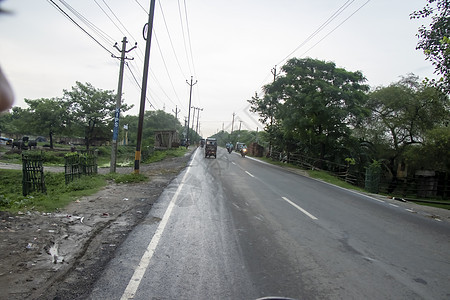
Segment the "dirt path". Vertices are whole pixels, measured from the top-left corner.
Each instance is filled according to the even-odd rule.
[[[116,249],[130,232],[147,214],[166,186],[185,168],[190,157],[190,153],[184,157],[167,159],[161,162],[141,166],[140,172],[150,177],[150,182],[135,184],[110,184],[94,195],[82,198],[55,213],[24,212],[18,215],[12,215],[0,211],[0,299],[79,299],[85,297]],[[0,168],[21,168],[21,166],[0,163]],[[118,173],[131,173],[133,168],[117,168]],[[46,171],[63,172],[63,168],[45,167]],[[101,168],[98,173],[109,172],[109,168]]]

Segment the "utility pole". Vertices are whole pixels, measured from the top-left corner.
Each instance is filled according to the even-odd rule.
[[[137,42],[135,46],[128,50],[126,50],[127,39],[125,36],[122,41],[122,50],[118,49],[117,42],[114,46],[117,50],[121,52],[120,61],[120,69],[119,74],[118,89],[116,97],[116,101],[115,114],[113,134],[112,143],[111,157],[110,168],[110,173],[115,173],[116,171],[117,148],[117,144],[119,129],[119,120],[120,116],[121,100],[123,80],[124,65],[125,59],[131,59],[124,56],[131,51],[137,47]],[[111,56],[115,58],[119,58],[113,55]]]
[[[195,112],[196,108],[194,107],[190,107],[194,110],[193,113],[193,118],[192,116],[193,120],[192,123],[192,127],[191,127],[193,131],[195,120]]]
[[[171,111],[175,113],[176,120],[177,119],[179,118],[177,116],[178,114],[181,110],[182,109],[178,109],[176,104],[176,108],[174,112],[174,110]]]
[[[199,125],[199,119],[200,111],[203,111],[203,108],[197,108],[199,107],[195,108],[198,110],[197,117],[197,119],[196,132],[199,133],[199,129],[198,131]]]
[[[231,131],[231,135],[233,133],[234,125],[234,121],[235,113],[233,113],[232,126]]]
[[[270,126],[269,143],[269,149],[270,157],[272,154],[272,140],[273,114],[273,109],[274,103],[272,103],[270,109]],[[275,82],[277,74],[277,67],[275,64],[275,66],[271,71],[274,77],[273,76],[273,81]],[[273,102],[277,101],[275,100],[277,99],[273,99]]]
[[[273,81],[277,80],[276,79],[277,73],[277,68],[276,70],[277,66],[275,64],[274,68],[271,69],[271,72],[274,76]]]
[[[134,173],[139,174],[139,167],[141,155],[141,150],[142,136],[144,115],[146,95],[148,74],[151,43],[152,32],[155,7],[155,0],[151,0],[150,5],[147,33],[146,40],[146,46],[144,62],[144,66],[143,75],[140,104],[139,119],[138,126],[137,141],[135,154]]]
[[[191,105],[192,91],[192,87],[197,83],[197,79],[194,84],[193,81],[193,76],[191,76],[191,79],[190,84],[186,79],[186,82],[190,87],[189,107],[188,116],[187,129],[186,144],[186,148],[188,147],[189,143],[189,131],[190,113]]]

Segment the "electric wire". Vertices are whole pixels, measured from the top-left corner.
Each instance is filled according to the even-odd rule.
[[[52,3],[56,9],[57,9],[65,16],[71,21],[78,27],[93,40],[106,51],[112,55],[114,54],[103,45],[95,38],[82,27],[71,17],[58,5],[52,0],[47,0]]]
[[[323,37],[317,42],[302,54],[301,55],[300,57],[302,57],[322,41],[336,30],[342,25],[355,14],[372,0],[368,0],[356,10],[350,15],[340,23],[332,30],[327,34]]]
[[[74,8],[66,2],[64,0],[60,0],[61,4],[62,4],[70,11],[82,22],[95,33],[106,42],[111,45],[114,39],[103,31],[90,21]]]
[[[123,36],[127,36],[126,35],[120,28],[113,20],[109,15],[97,1],[98,0],[94,0],[94,1],[101,10],[113,24],[122,34]]]
[[[279,62],[275,65],[279,65],[286,60],[294,53],[302,47],[309,41],[313,38],[328,25],[346,9],[355,1],[353,0],[348,0],[335,12],[323,23],[296,48],[284,58]]]
[[[163,53],[159,44],[159,42],[155,33],[154,32],[155,40],[156,42],[162,59],[165,70],[174,93],[180,105],[181,103],[181,102],[179,98],[174,85],[168,69],[167,66],[166,62],[164,58]],[[175,103],[168,97],[168,98],[175,106]]]
[[[186,25],[188,37],[189,46],[191,59],[192,61],[192,65],[194,73],[194,76],[196,76],[196,73],[194,61],[192,47],[190,33],[188,18],[187,9],[186,0],[184,0],[184,5],[185,15]]]
[[[276,65],[280,64],[288,58],[302,47],[309,41],[314,37],[332,21],[346,9],[354,2],[354,0],[350,1],[348,0],[321,25],[303,42],[293,51]],[[359,7],[345,19],[335,27],[317,42],[313,45],[307,50],[298,57],[302,57],[326,38],[336,30],[349,19],[372,0],[368,0]],[[261,84],[259,90],[263,96],[265,92],[263,83]],[[266,81],[270,75],[269,73],[265,78],[263,82],[267,82]]]
[[[173,53],[180,71],[184,78],[186,78],[185,73],[182,68],[179,61],[178,57],[174,48],[173,42],[171,37],[170,33],[166,20],[162,5],[161,4],[160,0],[158,0],[159,5],[165,26],[169,39]]]
[[[102,0],[103,2],[113,15],[120,24],[134,41],[137,42],[137,40],[128,30],[123,24],[114,12],[106,2],[105,0]]]
[[[141,86],[135,76],[133,72],[129,66],[128,62],[125,63],[125,64],[130,72],[134,80],[134,81],[139,88],[141,90],[142,90]],[[146,97],[146,101],[150,104],[149,105],[155,109],[156,109],[153,105],[148,98],[149,97]]]
[[[181,11],[180,0],[178,0],[178,7],[180,22],[182,35],[183,37],[184,48],[186,57],[186,59],[190,73],[191,75],[192,73],[192,69],[190,64],[189,57],[187,49],[186,42],[185,32],[183,24],[183,19]]]

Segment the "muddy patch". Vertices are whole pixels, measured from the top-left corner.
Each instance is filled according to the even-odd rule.
[[[56,213],[24,212],[14,215],[0,211],[0,299],[77,299],[84,298],[117,248],[133,228],[142,221],[166,186],[186,167],[190,155],[180,158],[172,158],[153,164],[141,166],[140,172],[149,176],[150,182],[135,184],[118,184],[112,183],[94,195],[81,198]],[[118,168],[118,173],[132,173],[132,168]]]

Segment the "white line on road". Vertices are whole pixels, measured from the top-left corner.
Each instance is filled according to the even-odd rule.
[[[395,207],[399,207],[399,206],[391,203],[388,205]]]
[[[283,199],[296,208],[309,217],[314,220],[315,220],[319,219],[317,218],[299,206],[287,198],[286,197],[282,197]]]
[[[256,177],[250,173],[251,172],[245,171],[245,174],[246,172],[249,176],[254,177]]]
[[[137,290],[154,253],[165,228],[172,211],[175,205],[175,203],[184,185],[186,177],[190,170],[190,168],[188,168],[167,208],[161,221],[154,235],[133,274],[120,300],[132,299],[134,297]],[[196,151],[192,160],[193,161],[198,151]]]

